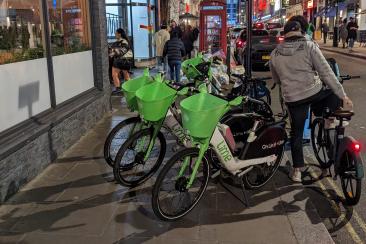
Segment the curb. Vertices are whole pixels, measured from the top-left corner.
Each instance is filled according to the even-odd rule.
[[[320,47],[320,49],[326,51],[335,53],[340,54],[351,57],[361,59],[366,60],[366,55],[362,55],[353,53],[347,53],[339,51],[329,48],[325,47],[324,49],[324,47]]]
[[[280,192],[280,198],[283,203],[293,203],[290,205],[285,207],[285,211],[287,215],[288,220],[292,228],[294,236],[299,244],[317,243],[324,244],[333,244],[335,243],[328,230],[324,224],[316,208],[311,199],[309,194],[306,190],[306,187],[302,184],[296,184],[297,188],[290,191],[286,193],[286,186],[277,190]],[[287,187],[291,187],[291,182],[288,178],[284,185],[288,183]],[[288,163],[288,157],[286,152],[284,157]],[[283,182],[285,180],[282,178]]]

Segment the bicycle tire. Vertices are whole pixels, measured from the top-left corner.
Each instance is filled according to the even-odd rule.
[[[158,176],[152,191],[152,207],[155,214],[159,219],[166,221],[174,221],[179,219],[183,217],[189,213],[198,203],[202,197],[207,187],[209,179],[210,171],[209,163],[208,159],[204,156],[201,163],[203,175],[203,183],[199,189],[197,195],[191,204],[181,211],[179,211],[175,214],[168,214],[162,209],[160,200],[159,195],[161,189],[163,185],[163,181],[175,164],[180,161],[180,160],[189,156],[198,156],[199,152],[199,148],[186,148],[179,152],[174,155],[165,165]],[[176,189],[177,188],[181,189],[180,183],[182,180],[184,185],[188,179],[184,177],[180,177],[174,181],[174,189],[177,191],[181,191]],[[196,177],[194,183],[198,181]],[[188,189],[193,189],[196,187],[192,187]],[[177,202],[183,202],[184,198],[182,200]],[[185,187],[183,184],[183,188]]]
[[[137,161],[141,161],[143,156],[140,154],[140,158],[137,158],[138,153],[133,159],[133,162],[130,162],[122,168],[121,163],[127,150],[130,150],[130,148],[138,145],[137,141],[141,138],[148,136],[152,136],[154,132],[152,128],[148,128],[137,132],[130,137],[122,146],[118,152],[116,158],[115,162],[113,169],[114,176],[116,181],[120,184],[127,187],[134,187],[138,186],[142,184],[147,180],[158,170],[164,159],[166,151],[166,141],[164,136],[159,130],[159,132],[156,138],[160,143],[160,149],[159,154],[156,161],[153,165],[150,170],[143,174],[139,174],[136,180],[129,180],[125,177],[130,176],[134,176],[130,171],[143,163],[143,166],[146,162],[135,162]],[[146,149],[141,151],[142,152],[146,152]],[[136,172],[135,176],[138,174]]]
[[[328,156],[329,148],[329,138],[325,138],[328,136],[328,132],[325,130],[324,125],[324,119],[322,118],[316,118],[313,122],[311,126],[311,137],[312,147],[316,158],[320,165],[322,169],[326,169],[330,167],[333,163],[333,161],[329,159],[329,154]],[[318,133],[316,133],[316,128],[319,127],[318,129]],[[323,134],[319,135],[319,130]],[[322,154],[321,156],[320,154],[320,150]],[[319,143],[319,139],[321,140]]]
[[[104,158],[106,162],[109,166],[113,167],[115,158],[115,157],[112,152],[111,154],[112,143],[115,138],[116,134],[117,136],[121,130],[127,126],[136,123],[140,122],[142,120],[138,117],[131,117],[118,123],[110,132],[108,135],[104,144]],[[119,146],[117,145],[118,150],[128,138],[128,136],[125,141],[121,142]]]
[[[345,151],[341,157],[341,169],[340,176],[343,194],[344,194],[347,205],[352,206],[356,205],[359,202],[361,194],[362,183],[362,179],[355,177],[356,175],[356,169],[358,165],[362,163],[359,158],[354,153],[349,151]],[[352,179],[355,181],[355,193],[354,191]],[[352,170],[354,170],[354,174],[349,173]],[[350,191],[349,191],[348,186],[350,186],[351,193]]]
[[[261,167],[266,166],[266,164],[260,165],[256,165],[253,169],[253,170],[248,172],[247,174],[243,175],[243,182],[246,188],[246,189],[253,190],[261,188],[267,184],[273,177],[277,171],[282,161],[283,156],[284,152],[284,146],[283,146],[280,153],[276,160],[276,161],[273,166],[270,173],[268,173],[266,177],[262,178],[260,182],[256,182],[256,184],[253,184],[249,179],[250,174],[256,170],[256,168],[260,168]],[[261,169],[261,171],[262,171],[267,169]],[[258,180],[258,175],[257,178]]]

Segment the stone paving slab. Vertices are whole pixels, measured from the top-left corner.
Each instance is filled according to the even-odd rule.
[[[287,176],[286,156],[278,174],[261,190],[250,192],[251,207],[247,208],[218,184],[211,183],[202,200],[193,211],[182,220],[174,223],[161,221],[156,218],[151,208],[151,191],[155,178],[154,176],[143,185],[133,190],[117,185],[113,181],[112,171],[102,158],[103,143],[109,129],[118,121],[124,119],[122,111],[116,110],[117,117],[111,114],[102,121],[59,159],[0,208],[0,243],[24,243],[31,244],[54,243],[100,243],[222,243],[227,244],[256,243],[333,243],[332,239],[321,221],[303,186],[291,183]],[[239,194],[239,190],[232,187],[233,191]]]

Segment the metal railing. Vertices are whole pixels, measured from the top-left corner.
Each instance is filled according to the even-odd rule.
[[[118,28],[122,28],[124,27],[123,22],[123,20],[121,16],[109,13],[106,13],[107,25],[107,38],[110,39],[114,39],[115,37],[115,32]]]

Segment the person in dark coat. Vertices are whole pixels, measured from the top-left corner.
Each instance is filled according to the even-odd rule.
[[[171,40],[167,41],[164,47],[163,56],[168,58],[168,64],[170,69],[171,79],[172,80],[176,79],[175,80],[176,82],[180,82],[180,74],[182,59],[185,55],[186,54],[184,45],[182,41],[178,38],[178,33],[174,31],[171,34]]]
[[[347,25],[348,35],[348,42],[349,52],[352,52],[353,50],[354,42],[355,42],[357,38],[357,34],[358,26],[356,22],[355,22],[353,17],[350,17],[350,21]]]
[[[173,20],[171,21],[170,30],[171,35],[174,32],[176,32],[178,36],[179,39],[181,39],[183,35],[183,32],[180,26],[178,26],[176,22]]]
[[[191,53],[193,49],[193,42],[195,41],[194,38],[192,30],[192,26],[189,25],[185,27],[187,28],[183,34],[182,40],[184,44],[186,52],[187,57],[190,58],[191,58]]]

